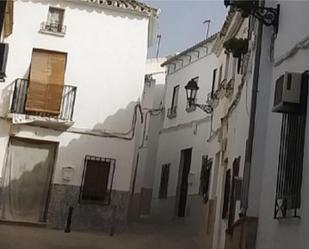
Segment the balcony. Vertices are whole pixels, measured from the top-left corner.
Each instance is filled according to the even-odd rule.
[[[9,113],[9,118],[15,118],[15,123],[28,122],[38,122],[62,124],[73,125],[73,114],[75,102],[77,88],[74,86],[66,85],[62,86],[52,85],[47,88],[47,91],[52,92],[58,92],[61,97],[61,90],[62,94],[61,100],[59,97],[58,107],[60,104],[60,109],[54,112],[44,111],[31,111],[27,110],[27,102],[29,95],[29,83],[27,79],[16,79],[13,84],[13,94],[11,99],[11,103]],[[32,96],[32,102],[34,97],[41,102],[37,103],[43,104],[49,101],[57,102],[53,96],[36,96]],[[42,84],[36,83],[38,85],[42,88]]]
[[[175,118],[177,115],[177,106],[173,106],[169,108],[168,107],[167,117],[170,119]]]
[[[60,36],[64,36],[66,32],[66,26],[60,23],[52,22],[42,22],[41,24],[40,31],[41,33],[45,33]]]

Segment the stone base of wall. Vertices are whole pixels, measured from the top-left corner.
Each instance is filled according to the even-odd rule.
[[[226,232],[225,247],[225,249],[254,249],[255,247],[256,238],[257,230],[257,225],[258,219],[255,217],[244,217],[235,222],[231,228]]]
[[[108,205],[93,204],[79,203],[79,199],[80,187],[78,186],[54,184],[53,183],[49,202],[47,218],[47,225],[52,228],[61,229],[65,228],[68,212],[70,206],[74,207],[71,226],[71,230],[100,230],[109,231],[114,224],[115,230],[122,229],[127,222],[127,216],[129,200],[129,192],[121,191],[112,191],[111,199],[111,203]]]
[[[142,188],[141,191],[141,201],[140,214],[143,215],[150,215],[151,207],[152,193],[152,189],[150,188]]]

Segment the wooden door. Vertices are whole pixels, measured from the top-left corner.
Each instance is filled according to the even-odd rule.
[[[29,79],[28,93],[27,97],[26,106],[26,112],[31,113],[36,112],[54,115],[58,115],[60,112],[64,82],[64,77],[66,62],[67,54],[65,53],[45,50],[37,49],[33,49],[32,56]]]
[[[188,178],[190,170],[191,160],[192,149],[186,149],[188,150],[183,150],[181,153],[182,160],[181,160],[183,164],[182,167],[182,175],[181,179],[180,192],[178,210],[178,217],[184,217],[185,215],[187,198],[188,190]]]

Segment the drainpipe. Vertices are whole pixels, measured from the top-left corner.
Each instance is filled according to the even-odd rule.
[[[258,87],[261,55],[262,45],[263,25],[260,21],[258,25],[257,43],[256,48],[256,52],[254,64],[253,80],[252,87],[252,95],[251,93],[252,98],[251,103],[250,118],[249,125],[248,138],[246,146],[245,162],[244,183],[243,196],[244,198],[243,209],[241,213],[242,215],[246,216],[248,205],[248,199],[251,174],[251,170],[252,164],[251,165],[252,158],[253,144],[255,128],[255,124],[256,110],[257,101]],[[265,0],[261,1],[262,6],[265,4]]]

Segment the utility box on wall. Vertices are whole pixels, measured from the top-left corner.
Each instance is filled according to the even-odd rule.
[[[302,102],[302,91],[303,73],[294,73],[286,72],[279,77],[276,81],[274,101],[273,112],[288,113],[298,113],[303,111],[303,105],[307,104]]]

